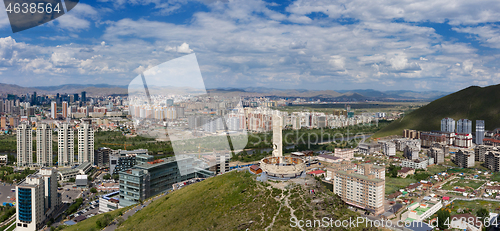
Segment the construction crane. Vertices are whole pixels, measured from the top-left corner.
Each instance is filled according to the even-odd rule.
[[[108,145],[121,146],[123,145],[124,146],[124,150],[127,150],[127,146],[132,146],[132,144],[128,144],[126,143],[122,144],[110,143],[101,143],[104,145]]]

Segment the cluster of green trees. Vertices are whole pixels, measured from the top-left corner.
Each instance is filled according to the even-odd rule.
[[[72,214],[76,212],[83,202],[83,198],[77,198],[73,204],[67,209],[65,213],[67,214],[65,215],[69,215]]]
[[[113,220],[112,216],[108,213],[105,213],[103,217],[102,217],[96,221],[96,225],[98,229],[102,229],[109,225],[112,220]]]
[[[0,222],[2,222],[6,220],[10,217],[16,213],[16,207],[14,206],[0,206],[0,210],[2,211],[2,215],[0,217]]]
[[[418,181],[425,180],[429,178],[430,174],[425,171],[426,170],[421,169],[417,169],[415,173],[415,174],[408,176]],[[390,165],[388,168],[389,177],[396,178],[398,174],[398,170],[402,170],[401,166]]]
[[[19,181],[25,178],[26,178],[26,176],[35,172],[36,172],[36,170],[32,170],[29,168],[24,169],[22,172],[18,173],[14,173],[14,171],[12,167],[7,166],[4,166],[0,167],[0,180],[3,182],[9,183],[13,183],[15,181],[13,180]]]

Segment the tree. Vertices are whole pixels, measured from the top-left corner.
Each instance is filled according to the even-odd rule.
[[[67,181],[71,182],[75,182],[75,178],[71,178]]]
[[[105,174],[103,177],[104,180],[108,180],[111,179],[111,175],[109,174]]]
[[[113,174],[112,177],[114,180],[118,180],[119,178],[119,174]]]
[[[93,193],[97,193],[97,189],[94,187],[90,189],[90,192]]]
[[[480,208],[476,213],[477,217],[481,220],[483,220],[489,217],[489,212],[488,210],[484,208]]]
[[[438,222],[438,226],[440,230],[443,230],[448,229],[448,225],[446,225],[450,223],[449,217],[450,219],[450,213],[448,210],[442,209],[437,212]]]

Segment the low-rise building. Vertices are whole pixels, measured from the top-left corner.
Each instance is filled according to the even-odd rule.
[[[119,197],[119,191],[115,191],[115,192],[110,193],[103,196],[99,199],[99,213],[104,213],[116,210],[117,209],[122,208],[119,203],[120,198]]]
[[[8,155],[0,155],[0,166],[4,166],[8,164]]]
[[[440,209],[443,207],[441,201],[438,200],[434,198],[433,199],[428,201],[416,202],[408,206],[408,211],[403,214],[401,218],[406,217],[407,222],[408,221],[422,221],[428,218],[438,211]]]
[[[148,155],[148,150],[146,149],[139,149],[135,150],[118,150],[110,155],[109,158],[110,163],[109,164],[110,172],[113,174],[117,174],[118,172],[126,170],[138,164],[136,160],[137,156],[140,155],[144,155],[143,158],[150,158],[153,156]]]
[[[349,160],[353,158],[354,156],[354,149],[348,149],[350,148],[343,149],[339,148],[335,148],[334,151],[334,156],[337,157],[341,158],[345,160]]]
[[[457,152],[456,152],[454,160],[454,163],[460,167],[465,168],[471,168],[475,166],[475,157],[474,153],[468,151],[460,150]]]
[[[449,228],[454,229],[464,230],[471,231],[481,231],[483,226],[481,219],[469,213],[464,213],[466,214],[457,214],[450,217],[450,224]]]
[[[77,187],[84,188],[88,187],[88,179],[87,175],[77,175],[75,181],[75,183]]]
[[[87,162],[74,167],[58,171],[58,180],[61,181],[67,181],[72,178],[75,179],[77,175],[87,175],[92,169],[92,164],[88,162]]]
[[[420,158],[416,160],[403,160],[401,164],[402,167],[407,167],[415,169],[427,169],[427,166],[435,164],[434,163],[434,159],[432,158]]]
[[[368,143],[362,143],[358,145],[358,152],[361,154],[368,155],[373,154],[376,152],[380,152],[381,148],[381,145],[377,143],[378,144]]]
[[[399,169],[398,172],[397,176],[402,178],[406,178],[409,175],[413,175],[415,173],[415,169],[407,167],[403,167],[400,171]]]
[[[335,163],[342,162],[343,159],[342,158],[331,155],[325,154],[321,154],[323,155],[319,155],[315,158],[319,161],[330,163]]]
[[[500,186],[486,186],[485,189],[486,192],[489,193],[499,193],[500,191]]]

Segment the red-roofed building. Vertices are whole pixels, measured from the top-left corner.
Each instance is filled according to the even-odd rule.
[[[313,176],[320,176],[325,174],[325,171],[321,170],[316,170],[314,171],[309,172],[306,174],[309,174]]]
[[[256,174],[258,174],[262,173],[262,168],[261,170],[260,166],[253,164],[255,165],[250,166],[250,171]]]

